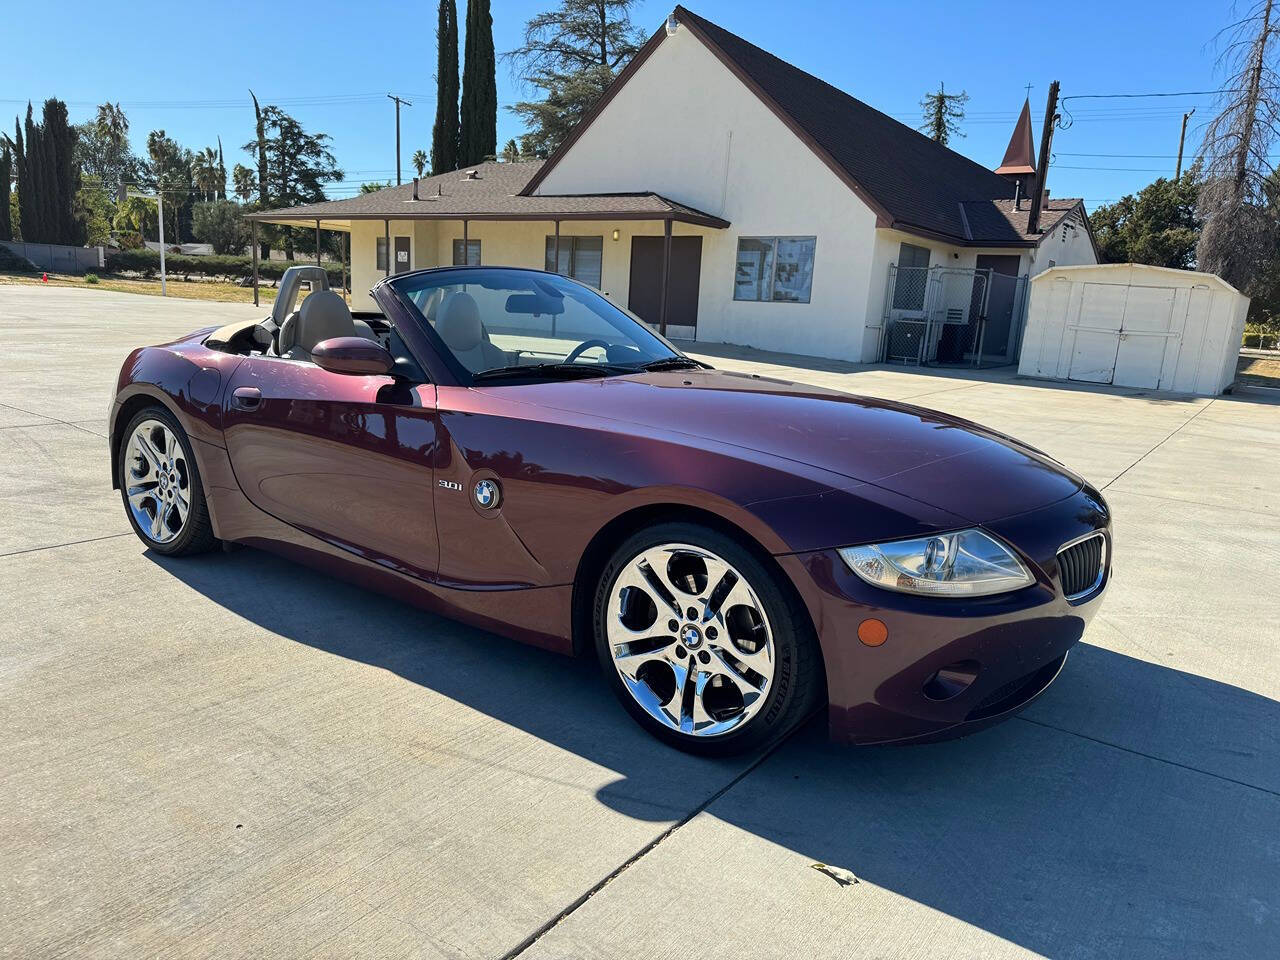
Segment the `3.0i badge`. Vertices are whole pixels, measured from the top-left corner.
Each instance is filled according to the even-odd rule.
[[[485,509],[494,509],[499,505],[501,497],[501,491],[498,483],[494,480],[486,478],[478,481],[473,487],[473,498],[478,507]]]

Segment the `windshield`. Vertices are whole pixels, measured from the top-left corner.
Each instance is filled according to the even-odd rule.
[[[649,365],[698,364],[681,356],[644,325],[588,287],[555,274],[500,268],[472,268],[411,275],[392,281],[392,285],[420,314],[441,344],[475,381],[546,377],[602,376],[644,369]]]

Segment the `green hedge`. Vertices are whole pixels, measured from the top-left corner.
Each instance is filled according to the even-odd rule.
[[[171,274],[188,274],[209,277],[226,277],[239,278],[252,276],[252,261],[250,257],[219,255],[197,256],[172,253],[166,253],[166,271]],[[137,273],[153,277],[159,273],[159,252],[148,249],[114,251],[106,255],[105,270],[109,273]],[[309,265],[306,260],[293,261],[266,260],[259,263],[259,277],[264,280],[279,280],[288,266]],[[326,265],[331,286],[336,288],[341,284],[343,271],[340,266]]]

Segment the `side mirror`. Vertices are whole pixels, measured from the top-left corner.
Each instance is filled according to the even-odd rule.
[[[321,368],[333,373],[352,375],[388,375],[394,366],[394,360],[390,353],[379,344],[361,337],[345,336],[325,340],[315,346],[311,352],[312,360]]]

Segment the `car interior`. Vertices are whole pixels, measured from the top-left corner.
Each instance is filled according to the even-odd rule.
[[[316,266],[294,266],[284,272],[270,317],[261,321],[243,321],[220,328],[206,338],[205,345],[225,352],[313,363],[312,352],[319,343],[335,337],[359,337],[373,341],[386,348],[395,360],[394,374],[417,382],[427,379],[392,325],[383,317],[354,317],[342,296],[330,289],[326,272]]]

